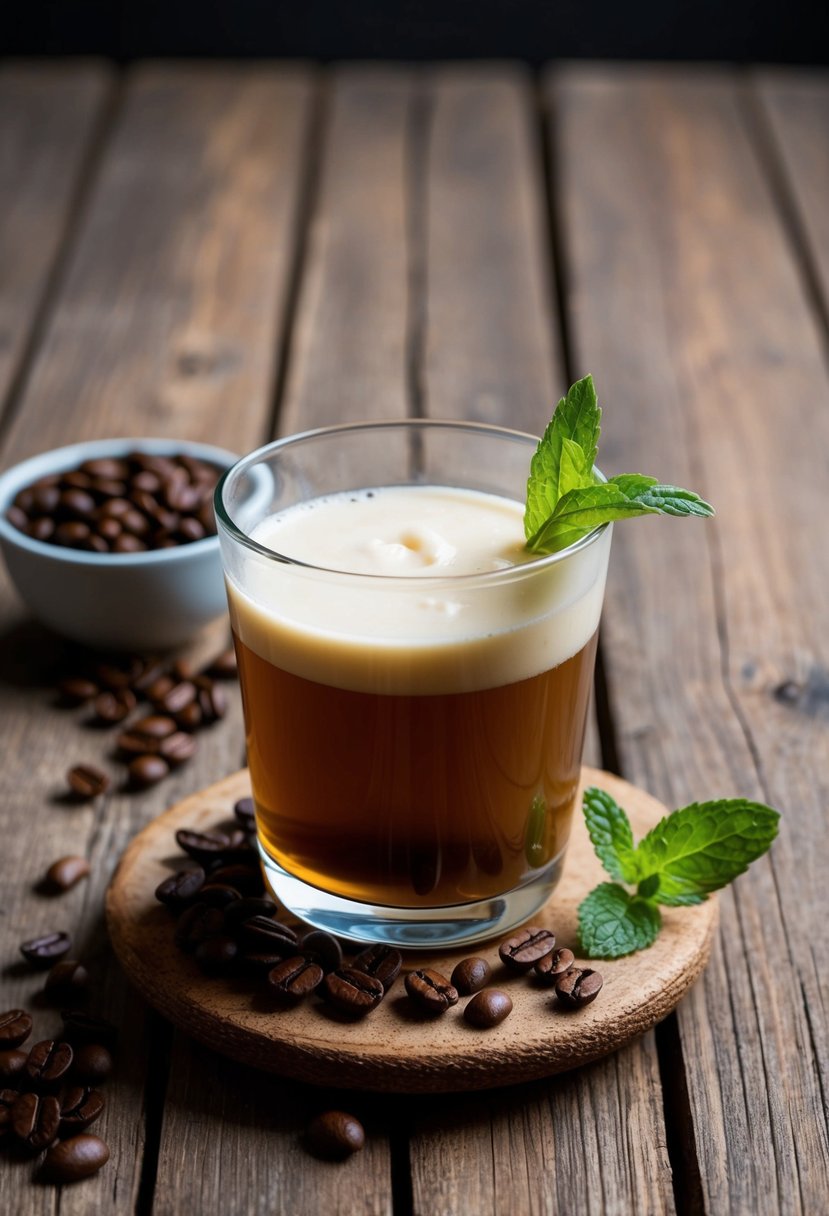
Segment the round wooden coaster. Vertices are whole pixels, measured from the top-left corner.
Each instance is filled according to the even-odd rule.
[[[416,1018],[399,979],[381,1006],[361,1022],[345,1022],[313,997],[292,1010],[274,1010],[251,983],[204,977],[193,960],[173,946],[173,918],[154,898],[154,887],[182,861],[173,836],[181,826],[204,830],[226,820],[235,800],[251,792],[245,769],[188,798],[151,823],[126,849],[107,893],[107,921],[114,948],[128,975],[151,1005],[195,1039],[243,1063],[313,1083],[380,1091],[427,1092],[472,1090],[516,1083],[574,1068],[618,1049],[668,1015],[691,986],[707,961],[717,921],[717,904],[713,898],[695,908],[663,909],[663,929],[651,948],[619,960],[593,964],[604,976],[604,987],[594,1003],[578,1012],[562,1012],[550,990],[535,987],[528,977],[508,974],[498,960],[497,941],[453,952],[407,953],[403,967],[432,966],[449,977],[457,961],[470,954],[486,957],[493,967],[492,985],[510,992],[514,1012],[499,1026],[486,1032],[468,1026],[461,1014],[467,998],[437,1020]],[[579,815],[575,824],[562,882],[533,922],[554,929],[558,943],[578,953],[576,909],[579,902],[604,876]],[[583,784],[604,787],[627,810],[637,839],[665,813],[665,808],[647,793],[602,771],[583,769]]]

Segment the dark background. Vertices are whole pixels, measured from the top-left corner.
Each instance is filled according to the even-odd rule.
[[[826,0],[533,0],[109,0],[0,0],[0,54],[95,54],[122,61],[149,56],[360,58],[426,59],[431,58],[518,57],[536,65],[558,57],[648,58],[817,63],[829,61],[829,5]]]

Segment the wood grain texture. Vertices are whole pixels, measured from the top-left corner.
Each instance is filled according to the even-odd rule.
[[[624,774],[674,805],[712,796],[740,794],[771,802],[784,812],[780,841],[723,899],[720,943],[704,980],[677,1011],[704,1207],[711,1212],[812,1212],[825,1206],[828,1148],[826,1099],[825,814],[828,747],[822,622],[825,618],[826,547],[822,539],[829,415],[821,340],[749,131],[742,94],[728,73],[619,68],[568,69],[552,79],[568,269],[568,304],[579,372],[592,369],[606,407],[601,462],[610,474],[634,467],[695,488],[715,502],[720,516],[711,524],[656,521],[617,528],[603,625],[611,695]]]
[[[529,82],[520,70],[470,67],[437,70],[425,92],[419,194],[424,214],[412,224],[422,243],[413,260],[420,268],[422,341],[415,351],[423,410],[432,416],[471,417],[539,433],[549,419],[552,403],[566,388],[550,279],[551,254],[545,228],[539,129]],[[480,1119],[480,1099],[456,1100],[447,1114],[431,1112],[425,1123],[413,1117],[410,1153],[415,1212],[429,1209],[433,1192],[446,1197],[446,1212],[505,1211],[506,1196],[490,1185],[503,1161],[511,1161],[511,1177],[521,1179],[511,1213],[566,1210],[601,1211],[602,1200],[584,1169],[566,1178],[557,1171],[538,1168],[536,1151],[526,1128],[543,1127],[546,1144],[554,1143],[559,1161],[580,1161],[588,1144],[603,1174],[614,1181],[615,1211],[672,1212],[673,1204],[655,1043],[651,1033],[611,1061],[593,1066],[588,1073],[519,1090],[504,1108],[491,1104],[492,1119]],[[622,1109],[637,1132],[637,1151],[631,1155],[622,1137],[595,1131],[615,1128]],[[587,735],[594,756],[598,748],[594,723]]]
[[[829,315],[829,209],[826,204],[829,193],[829,77],[825,71],[800,71],[778,68],[759,71],[753,75],[754,90],[772,134],[773,148],[782,165],[786,195],[793,207],[795,220],[803,239],[802,255],[820,290],[824,323]]]
[[[299,68],[280,69],[143,66],[131,73],[121,114],[78,236],[55,313],[3,455],[7,461],[65,441],[109,434],[196,435],[239,450],[258,443],[270,408],[277,337],[291,265],[298,198],[298,175],[307,126],[310,95],[307,75]]]
[[[30,336],[45,304],[50,280],[72,219],[73,209],[98,126],[112,100],[111,75],[102,65],[7,64],[0,68],[0,403],[21,375]]]
[[[127,86],[122,115],[78,229],[78,241],[15,425],[2,452],[5,463],[34,449],[110,432],[204,436],[231,447],[251,446],[268,435],[275,341],[290,259],[311,85],[305,72],[142,68]],[[44,978],[13,962],[19,940],[53,926],[69,929],[95,980],[92,1008],[119,1023],[123,1043],[100,1129],[113,1155],[97,1178],[60,1195],[63,1212],[128,1211],[150,1202],[169,1036],[128,987],[109,950],[102,919],[103,893],[116,860],[135,831],[184,793],[239,767],[244,748],[238,693],[226,720],[203,737],[199,755],[153,791],[127,797],[119,788],[94,804],[79,807],[57,800],[67,767],[85,759],[118,774],[111,757],[112,735],[84,727],[85,712],[55,709],[52,679],[67,659],[67,648],[24,620],[4,577],[0,591],[0,668],[4,762],[0,815],[3,823],[4,1002],[32,1005]],[[92,863],[92,877],[64,897],[47,899],[32,889],[56,856],[84,852]],[[0,1208],[25,1214],[56,1209],[54,1189],[19,1185],[32,1168],[22,1164],[2,1172]],[[241,1210],[249,1210],[273,1164],[264,1151],[254,1154],[238,1196]],[[202,659],[226,645],[226,624],[196,642]],[[205,1073],[199,1060],[192,1067],[173,1051],[177,1081]],[[57,1032],[57,1014],[40,1008],[36,1031]],[[212,1145],[217,1164],[237,1155],[236,1140]],[[229,1090],[226,1103],[245,1098]],[[142,1191],[142,1166],[149,1171]]]

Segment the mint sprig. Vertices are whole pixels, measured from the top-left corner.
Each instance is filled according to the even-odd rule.
[[[635,846],[627,814],[607,792],[592,786],[585,790],[583,806],[590,839],[607,873],[618,882],[599,884],[581,903],[578,910],[580,944],[588,957],[616,958],[648,946],[655,940],[662,921],[658,906],[686,906],[701,903],[712,892],[727,885],[748,868],[749,864],[767,851],[778,832],[779,813],[766,805],[739,798],[694,803],[668,814]],[[638,888],[633,893],[623,883]]]
[[[601,416],[592,376],[588,375],[574,384],[560,401],[531,461],[524,520],[527,549],[542,554],[554,553],[569,546],[601,525],[614,520],[648,514],[711,516],[715,510],[694,492],[659,483],[656,478],[640,474],[622,474],[603,481],[595,471]]]

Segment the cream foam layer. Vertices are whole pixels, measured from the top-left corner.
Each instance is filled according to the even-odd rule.
[[[227,579],[232,624],[239,639],[267,661],[304,678],[357,691],[414,694],[462,692],[508,684],[552,668],[578,652],[598,628],[610,540],[609,527],[595,542],[553,564],[540,563],[524,550],[523,505],[498,496],[447,487],[392,487],[333,495],[291,507],[260,522],[250,535],[261,545],[295,561],[313,563],[323,570],[285,564],[247,550]]]

